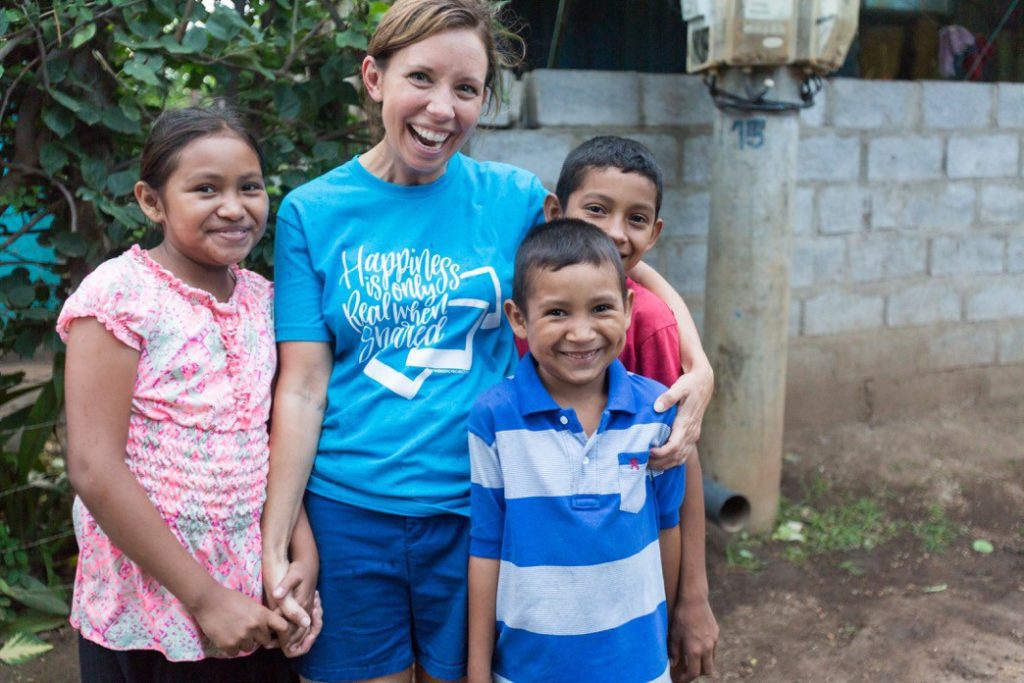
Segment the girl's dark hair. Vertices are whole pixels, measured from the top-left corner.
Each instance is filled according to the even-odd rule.
[[[619,252],[614,242],[599,228],[585,221],[571,218],[559,218],[532,228],[521,242],[516,254],[512,290],[512,301],[526,315],[531,279],[534,271],[541,269],[556,271],[572,265],[587,264],[599,267],[608,263],[615,269],[624,301],[627,296],[626,278]]]
[[[155,190],[160,191],[177,166],[181,150],[194,140],[207,136],[224,135],[234,135],[249,145],[257,155],[262,169],[264,160],[260,147],[254,136],[249,132],[236,112],[221,104],[206,107],[191,107],[164,111],[155,121],[143,148],[140,165],[140,179]]]

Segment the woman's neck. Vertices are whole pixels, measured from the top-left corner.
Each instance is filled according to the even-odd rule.
[[[379,142],[367,152],[359,156],[358,161],[364,169],[379,179],[392,184],[403,186],[425,185],[437,181],[442,173],[437,176],[426,176],[418,174],[403,162],[388,143],[386,139]]]

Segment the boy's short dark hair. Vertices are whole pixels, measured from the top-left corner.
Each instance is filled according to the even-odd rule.
[[[598,266],[609,264],[615,268],[624,302],[627,296],[626,277],[618,250],[614,242],[599,228],[582,220],[570,218],[559,218],[532,228],[519,245],[515,259],[512,293],[512,300],[525,317],[527,308],[527,300],[530,294],[530,279],[534,270],[541,269],[556,271],[569,266],[583,264]]]
[[[634,140],[616,136],[599,136],[587,140],[569,153],[562,166],[555,193],[563,209],[568,205],[569,198],[582,184],[587,172],[592,169],[614,168],[624,173],[637,173],[651,180],[656,188],[656,217],[660,212],[664,185],[662,172],[651,151],[644,145]]]

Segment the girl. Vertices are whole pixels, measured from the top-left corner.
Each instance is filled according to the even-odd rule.
[[[276,317],[280,372],[275,392],[268,498],[264,518],[264,585],[274,588],[289,569],[286,548],[304,499],[321,560],[320,592],[324,602],[324,631],[300,664],[301,675],[315,681],[409,682],[459,679],[465,676],[469,471],[466,424],[470,407],[481,392],[509,374],[516,360],[512,334],[502,319],[502,301],[509,293],[516,247],[528,228],[543,220],[542,205],[547,193],[535,175],[504,164],[476,162],[458,152],[478,124],[485,101],[500,101],[501,67],[511,62],[491,5],[483,0],[397,0],[380,22],[362,65],[362,80],[384,132],[381,141],[365,153],[290,193],[278,213],[275,251]],[[691,356],[702,359],[663,399],[666,406],[690,396],[678,412],[698,424],[711,392],[711,372],[687,313]],[[687,437],[674,431],[673,457]],[[661,466],[682,462],[669,455]]]
[[[315,637],[315,628],[290,629],[286,619],[262,605],[260,513],[265,497],[268,456],[267,422],[275,363],[270,282],[238,266],[266,230],[268,203],[257,144],[232,113],[222,109],[192,108],[167,112],[158,119],[145,146],[135,195],[144,214],[161,228],[164,240],[149,252],[137,246],[98,267],[68,300],[58,318],[58,331],[67,344],[66,382],[69,476],[78,495],[72,509],[80,551],[70,623],[80,631],[80,672],[85,681],[284,681],[292,677],[280,652],[257,648],[274,646],[277,635],[286,636],[292,654],[304,651]],[[301,519],[292,552],[313,578],[317,561],[308,528]]]

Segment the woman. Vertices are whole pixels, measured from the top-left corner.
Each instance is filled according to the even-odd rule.
[[[515,248],[529,227],[541,221],[545,190],[533,174],[503,164],[475,162],[458,151],[476,126],[486,100],[499,101],[500,68],[511,63],[502,47],[505,35],[489,6],[478,0],[398,0],[380,23],[361,68],[367,96],[378,109],[384,137],[369,151],[290,193],[278,214],[275,256],[276,318],[280,372],[274,400],[269,491],[263,519],[265,585],[291,585],[286,547],[304,495],[321,559],[319,587],[324,609],[324,631],[298,667],[305,677],[314,680],[409,682],[415,664],[417,681],[454,680],[464,677],[469,472],[465,422],[475,396],[510,373],[516,361],[512,337],[502,320],[502,300],[509,294]],[[687,373],[662,399],[667,406],[688,395],[669,444],[658,451],[664,465],[679,464],[684,445],[693,446],[711,389],[711,372],[687,312],[684,338]]]

